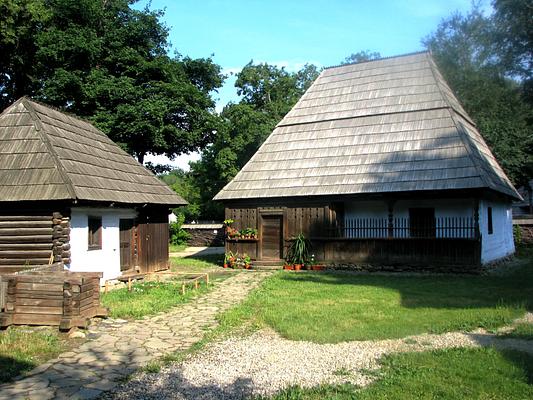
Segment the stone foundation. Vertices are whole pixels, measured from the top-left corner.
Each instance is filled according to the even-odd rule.
[[[334,263],[327,265],[327,269],[330,269],[344,271],[367,272],[403,273],[424,273],[453,274],[474,274],[478,275],[484,273],[487,267],[480,265],[398,265],[379,265],[371,264],[349,263]]]

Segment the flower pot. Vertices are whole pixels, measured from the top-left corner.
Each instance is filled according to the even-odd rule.
[[[315,265],[311,267],[312,270],[317,271],[321,271],[325,269],[325,266],[321,265]]]
[[[300,271],[302,266],[303,265],[297,264],[294,265],[294,270],[296,271]]]
[[[228,268],[228,264],[226,263],[224,263],[223,266],[223,268]]]
[[[284,265],[283,269],[286,270],[291,270],[294,268],[290,265],[286,264],[287,265]]]

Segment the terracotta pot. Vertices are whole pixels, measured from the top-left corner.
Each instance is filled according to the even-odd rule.
[[[299,264],[295,264],[294,266],[294,270],[296,271],[300,271],[302,266]]]
[[[315,265],[311,267],[312,270],[317,271],[321,271],[325,269],[325,266],[321,265]]]
[[[291,270],[294,268],[290,265],[284,265],[283,269],[286,270]]]
[[[226,263],[224,263],[223,266],[223,268],[228,268],[228,264]]]

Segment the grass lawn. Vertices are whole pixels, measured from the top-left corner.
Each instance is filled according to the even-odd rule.
[[[179,279],[172,282],[161,282],[147,281],[133,284],[133,289],[130,293],[126,288],[114,290],[101,295],[102,304],[110,309],[110,316],[116,318],[137,319],[160,312],[165,311],[179,304],[184,303],[208,290],[202,280],[198,290],[187,290],[185,295],[181,295],[181,284]],[[182,258],[174,257],[170,258],[172,271],[177,272],[202,273],[209,273],[210,282],[227,278],[231,275],[219,267],[224,255],[205,255]]]
[[[362,390],[350,385],[336,386],[326,386],[310,389],[293,388],[288,389],[273,398],[277,400],[304,400],[335,399],[340,400],[355,399],[359,400],[384,399],[492,399],[533,399],[533,357],[524,353],[512,352],[499,352],[491,348],[480,348],[478,349],[452,349],[429,352],[397,354],[385,357],[378,375],[378,380]]]
[[[179,252],[184,250],[187,248],[187,244],[169,244],[169,252]]]
[[[189,288],[183,296],[181,293],[181,281],[177,280],[168,282],[158,282],[150,281],[133,284],[133,288],[131,292],[125,288],[114,290],[101,295],[101,301],[104,306],[110,309],[110,317],[116,318],[137,319],[160,312],[165,311],[179,304],[184,303],[202,293],[208,290],[202,280],[198,290],[191,290],[189,285]]]
[[[68,350],[69,344],[65,338],[62,338],[56,328],[37,329],[33,328],[12,326],[6,330],[0,332],[0,383],[7,382],[17,375],[30,370],[49,359],[54,358],[62,352]]]
[[[460,330],[470,330],[480,327],[490,330],[509,323],[533,308],[533,267],[531,263],[505,276],[437,276],[363,275],[347,273],[280,272],[270,278],[242,304],[222,316],[222,323],[231,326],[240,325],[244,319],[256,325],[268,325],[290,340],[307,340],[320,343],[336,343],[341,341],[397,338],[426,332],[437,333]]]

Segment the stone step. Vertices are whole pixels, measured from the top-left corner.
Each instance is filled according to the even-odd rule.
[[[283,265],[279,264],[277,265],[266,265],[262,263],[260,264],[253,264],[252,269],[259,270],[279,270],[283,269]]]

